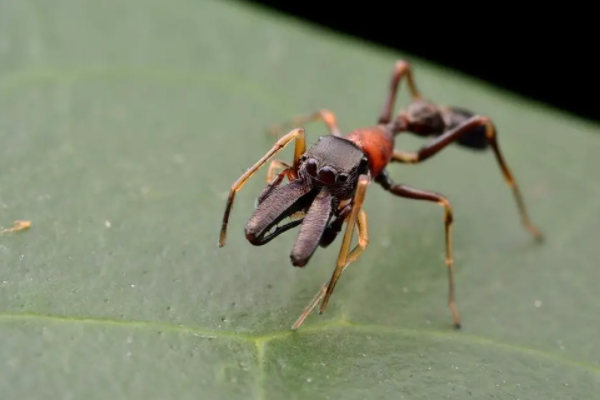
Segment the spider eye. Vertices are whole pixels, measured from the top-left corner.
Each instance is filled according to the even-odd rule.
[[[314,159],[310,159],[306,162],[305,167],[307,172],[312,176],[316,176],[317,172],[317,164],[315,160]]]
[[[336,179],[336,172],[333,168],[326,166],[319,171],[319,180],[328,185],[331,185],[335,183]]]
[[[337,182],[342,183],[346,182],[348,178],[348,175],[342,173],[337,176]]]

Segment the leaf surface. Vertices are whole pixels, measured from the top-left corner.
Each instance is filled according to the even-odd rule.
[[[307,268],[292,268],[288,258],[296,233],[287,233],[265,247],[252,247],[244,238],[243,229],[264,184],[264,170],[237,195],[225,248],[216,247],[220,221],[230,185],[274,144],[263,132],[268,125],[325,107],[334,111],[344,132],[376,122],[395,60],[404,57],[321,32],[285,18],[231,2],[105,0],[100,2],[30,0],[0,3],[0,225],[6,227],[19,218],[33,221],[31,230],[0,235],[0,390],[6,399],[328,399],[468,399],[591,399],[600,391],[600,303],[597,299],[600,196],[598,127],[413,59],[419,89],[436,102],[471,108],[494,119],[503,151],[517,178],[534,221],[546,234],[547,242],[537,246],[521,225],[510,193],[491,154],[476,154],[454,146],[419,166],[393,165],[388,169],[396,181],[445,194],[453,204],[457,295],[464,328],[455,333],[446,304],[447,277],[443,260],[443,210],[435,205],[395,198],[372,184],[365,205],[369,216],[370,244],[363,256],[344,273],[324,315],[311,315],[299,331],[291,333],[289,326],[333,270],[340,240],[316,253]],[[306,125],[309,144],[327,132],[321,124]],[[417,149],[424,141],[400,136],[397,145],[407,150]],[[290,160],[292,148],[284,150],[279,158]],[[405,86],[398,103],[406,104]]]

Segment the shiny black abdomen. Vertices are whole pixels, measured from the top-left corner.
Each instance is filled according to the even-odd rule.
[[[467,133],[464,134],[454,142],[460,145],[475,150],[486,150],[489,144],[489,141],[486,135],[486,130],[485,126],[480,126]],[[467,110],[455,107],[448,107],[444,116],[447,125],[447,129],[452,129],[464,122],[476,114]]]

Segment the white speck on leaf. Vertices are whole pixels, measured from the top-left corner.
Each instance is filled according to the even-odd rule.
[[[111,222],[107,220],[105,222],[105,226],[108,228],[112,227],[111,226]]]
[[[534,305],[536,308],[540,308],[542,305],[542,301],[540,300],[535,300]]]

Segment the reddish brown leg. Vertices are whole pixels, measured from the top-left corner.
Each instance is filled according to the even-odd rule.
[[[292,166],[282,161],[278,160],[275,160],[270,164],[267,176],[267,185],[259,195],[257,199],[257,205],[261,203],[276,187],[280,185],[284,178],[287,176],[288,180],[292,180],[289,175],[295,175],[295,172]],[[274,171],[278,168],[285,168],[277,174]]]
[[[231,187],[222,221],[222,225],[219,238],[219,248],[225,245],[228,221],[231,210],[233,206],[235,195],[257,171],[261,167],[272,157],[286,146],[293,141],[295,142],[293,170],[296,171],[298,166],[300,156],[304,153],[306,149],[305,132],[303,128],[298,128],[293,130],[278,140],[272,148],[256,163],[243,174]]]
[[[279,136],[280,132],[285,131],[294,127],[302,126],[307,123],[321,121],[325,123],[331,135],[336,136],[342,136],[334,113],[326,109],[322,109],[310,115],[298,116],[282,123],[273,125],[269,130],[269,133],[276,136]]]
[[[457,307],[455,301],[454,276],[452,236],[452,227],[453,217],[452,208],[449,201],[442,195],[434,192],[421,190],[404,185],[394,183],[386,171],[384,171],[374,179],[378,183],[386,190],[398,196],[411,199],[434,202],[444,207],[445,212],[444,216],[445,246],[445,262],[448,268],[449,289],[448,298],[448,303],[454,322],[456,328],[461,328],[460,319]]]
[[[413,101],[420,100],[422,96],[417,88],[413,77],[411,65],[407,61],[399,60],[396,63],[388,91],[387,98],[385,102],[380,116],[377,123],[384,124],[388,124],[391,120],[400,82],[404,76],[406,77],[411,97]]]
[[[497,136],[494,126],[488,118],[483,116],[473,116],[462,124],[446,132],[433,140],[414,153],[409,152],[395,151],[391,161],[395,162],[410,163],[419,163],[431,157],[440,151],[463,135],[467,134],[474,129],[485,126],[486,131],[486,135],[494,152],[495,156],[506,182],[513,192],[523,224],[536,240],[543,241],[543,234],[532,224],[515,178],[504,159],[503,155],[497,142]]]
[[[293,167],[293,166],[281,160],[273,160],[270,164],[268,170],[266,179],[267,183],[271,182],[275,177],[276,175],[281,175],[283,177],[287,176],[290,181],[296,178],[296,172]],[[282,170],[277,174],[276,171],[278,169]]]

